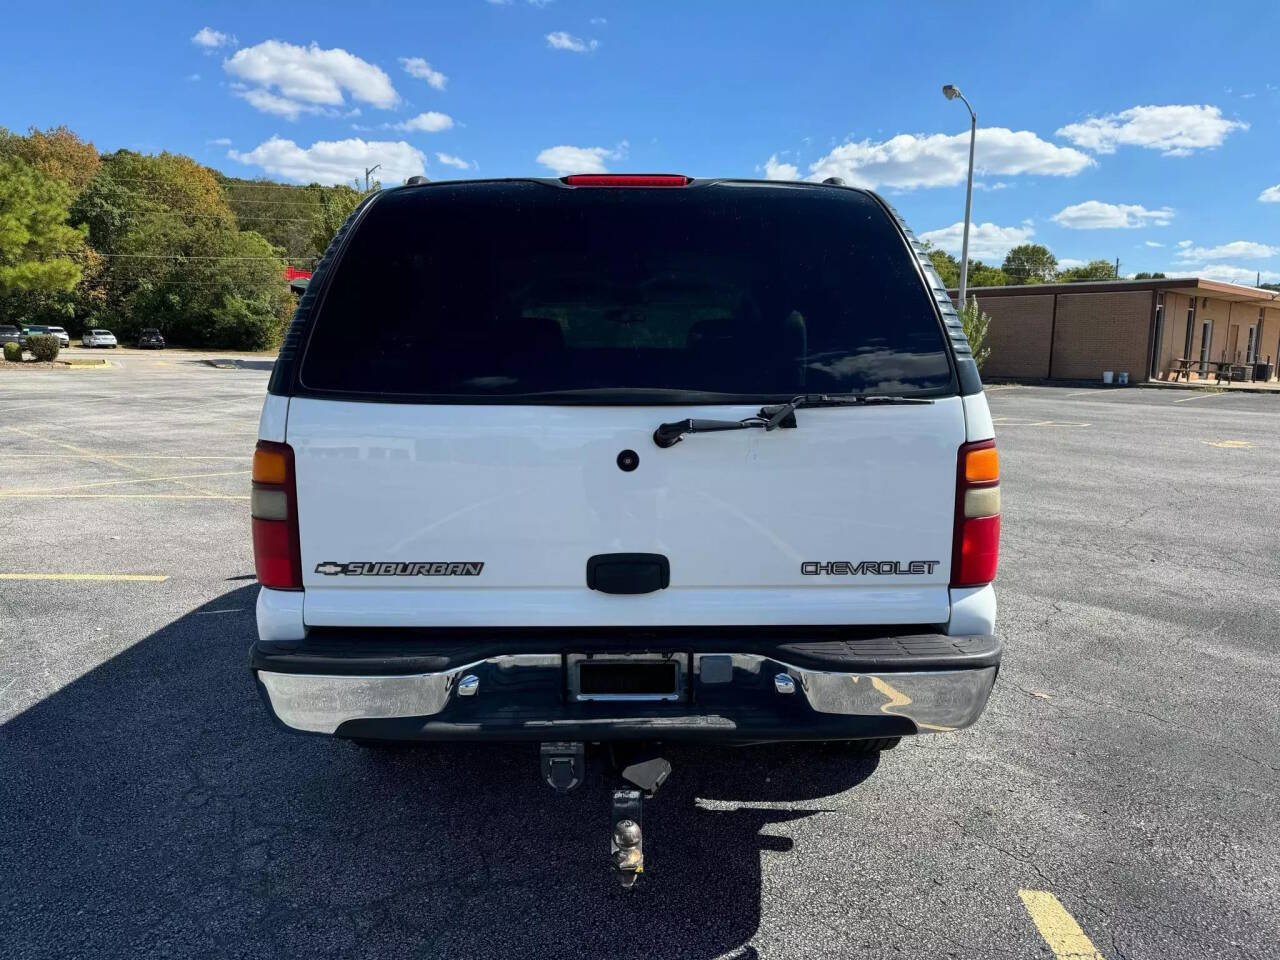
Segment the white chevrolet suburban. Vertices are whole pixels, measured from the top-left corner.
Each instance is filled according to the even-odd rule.
[[[612,860],[626,883],[643,869],[639,806],[671,769],[653,750],[665,742],[847,741],[883,750],[905,735],[960,730],[979,718],[996,677],[1002,649],[994,634],[1000,496],[992,420],[964,332],[944,286],[903,222],[876,194],[835,184],[781,183],[665,176],[584,175],[572,177],[413,184],[372,195],[339,230],[301,301],[270,378],[253,465],[252,527],[260,592],[251,667],[268,709],[285,727],[374,745],[396,741],[517,740],[540,743],[542,777],[562,791],[582,781],[586,744],[607,743],[624,758],[614,796]]]

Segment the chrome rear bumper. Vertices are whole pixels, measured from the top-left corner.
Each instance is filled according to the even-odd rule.
[[[574,736],[595,739],[648,736],[678,739],[808,739],[892,735],[953,731],[972,725],[984,711],[999,666],[871,672],[836,672],[803,668],[760,654],[693,653],[689,702],[663,705],[565,703],[563,655],[538,653],[491,657],[439,672],[396,675],[343,675],[254,671],[271,709],[281,724],[296,730],[325,734],[389,736],[424,739],[564,739],[570,727]]]

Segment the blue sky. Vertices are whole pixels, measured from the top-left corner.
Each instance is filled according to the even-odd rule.
[[[1012,4],[714,3],[653,4],[587,0],[436,0],[430,3],[151,3],[27,4],[9,11],[0,51],[0,124],[16,131],[65,123],[100,147],[182,152],[228,173],[294,182],[348,180],[380,161],[385,184],[422,171],[434,179],[614,170],[739,176],[818,177],[835,174],[885,193],[917,231],[958,252],[968,118],[961,104],[943,99],[941,84],[958,84],[979,113],[979,189],[974,193],[974,255],[997,264],[1011,244],[1028,240],[1047,244],[1061,260],[1120,259],[1122,274],[1147,269],[1236,280],[1280,280],[1280,59],[1274,55],[1280,5],[1273,2]]]

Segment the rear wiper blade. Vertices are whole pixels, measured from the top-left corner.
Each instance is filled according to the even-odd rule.
[[[888,395],[846,395],[808,394],[797,396],[786,404],[762,408],[758,416],[766,421],[765,430],[795,426],[794,411],[801,407],[812,407],[854,405],[903,405],[933,404],[933,399],[907,397]]]
[[[865,406],[899,404],[931,404],[934,400],[884,395],[843,395],[809,394],[798,396],[785,404],[763,407],[756,416],[736,420],[688,419],[660,424],[653,434],[654,443],[661,448],[671,447],[690,434],[759,428],[770,431],[780,428],[792,428],[796,427],[795,410],[801,407],[840,406],[849,405]]]

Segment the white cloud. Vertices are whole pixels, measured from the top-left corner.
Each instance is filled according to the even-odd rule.
[[[554,0],[527,0],[528,5],[541,9],[547,7]]]
[[[557,31],[545,35],[548,46],[554,49],[563,50],[578,53],[584,53],[591,52],[597,49],[599,45],[599,41],[595,39],[586,39],[575,36],[563,31]]]
[[[1093,200],[1066,207],[1050,219],[1067,228],[1078,229],[1135,228],[1152,225],[1166,227],[1174,215],[1174,211],[1167,207],[1150,210],[1135,204],[1112,204]]]
[[[231,138],[225,137],[211,139],[206,141],[207,144],[218,146],[230,146],[232,142]]]
[[[260,167],[269,172],[300,183],[316,182],[326,184],[349,183],[362,176],[365,168],[381,163],[380,177],[385,181],[394,183],[425,172],[425,157],[420,151],[404,141],[392,142],[367,141],[355,138],[338,141],[319,141],[304,149],[290,140],[274,136],[249,152],[229,151],[227,156],[241,163]]]
[[[232,45],[237,42],[236,37],[213,29],[207,26],[202,28],[190,38],[192,43],[209,51],[228,45]]]
[[[1213,247],[1196,247],[1188,246],[1178,251],[1177,257],[1182,260],[1265,259],[1280,253],[1280,248],[1261,243],[1246,241],[1235,241]]]
[[[1011,248],[1028,241],[1034,234],[1034,228],[1027,224],[1006,227],[991,223],[971,224],[969,243],[969,258],[990,261],[1001,261]],[[919,237],[958,257],[962,251],[963,222],[958,222],[948,227],[922,233]]]
[[[1249,129],[1248,123],[1225,119],[1219,108],[1207,105],[1167,105],[1163,106],[1137,106],[1121,112],[1088,119],[1080,123],[1070,124],[1057,130],[1056,135],[1067,139],[1078,146],[1103,154],[1113,154],[1118,146],[1134,146],[1158,150],[1167,156],[1185,156],[1195,150],[1219,147],[1232,131]]]
[[[593,25],[600,26],[607,25],[608,20],[604,17],[600,17],[592,17],[589,22]]]
[[[1263,270],[1223,264],[1214,264],[1191,268],[1181,265],[1174,269],[1181,275],[1201,277],[1207,279],[1218,280],[1252,286],[1260,279],[1264,283],[1280,282],[1280,272]]]
[[[1178,242],[1177,246],[1181,248],[1189,247],[1193,245],[1193,241],[1189,240],[1183,240]]]
[[[1151,248],[1161,248],[1165,246],[1165,244],[1159,242],[1147,240],[1143,242],[1145,246]]]
[[[800,178],[799,170],[796,165],[779,161],[776,154],[771,156],[764,164],[765,177],[770,180],[796,180]]]
[[[303,113],[312,114],[323,113],[324,107],[306,104],[277,95],[260,88],[246,88],[238,86],[234,90],[235,95],[244,99],[259,111],[293,120]]]
[[[380,108],[391,108],[399,103],[400,98],[387,74],[378,67],[340,48],[323,49],[313,42],[308,48],[276,40],[268,40],[254,46],[240,49],[222,63],[226,72],[252,88],[237,93],[261,111],[292,118],[303,112],[314,113],[323,109],[345,106],[347,94],[353,99]]]
[[[415,78],[425,80],[433,89],[444,90],[447,83],[447,77],[443,73],[432,68],[430,64],[423,58],[419,57],[406,58],[402,56],[399,60],[406,73]]]
[[[923,135],[901,134],[881,143],[867,140],[840,145],[811,165],[808,179],[818,181],[837,175],[853,186],[905,188],[952,186],[963,183],[967,174],[969,136],[968,132],[954,135],[939,134]],[[1004,128],[991,127],[978,130],[975,151],[975,168],[980,175],[1013,175],[1026,174],[1072,176],[1095,164],[1094,160],[1078,150],[1049,143],[1030,131],[1014,131]]]
[[[445,114],[433,111],[429,111],[420,114],[408,120],[394,125],[395,129],[406,131],[416,131],[434,133],[450,129],[455,125],[452,118]]]
[[[1259,202],[1268,203],[1280,203],[1280,184],[1269,187],[1262,191],[1257,198]]]
[[[982,191],[1000,191],[1008,188],[1009,184],[1002,181],[997,181],[992,183],[978,182],[974,182],[974,189]]]
[[[435,155],[438,161],[442,164],[463,170],[470,169],[471,165],[463,159],[457,156],[441,152],[437,152]]]
[[[1085,266],[1087,261],[1076,258],[1062,258],[1058,260],[1058,266],[1060,270],[1069,270]]]
[[[624,148],[613,149],[601,147],[581,147],[565,145],[560,145],[545,149],[537,155],[536,162],[548,168],[558,175],[602,173],[609,172],[604,161],[619,159],[624,155]]]
[[[199,82],[201,79],[201,75],[198,73],[192,73],[187,76],[186,79],[189,82]]]

